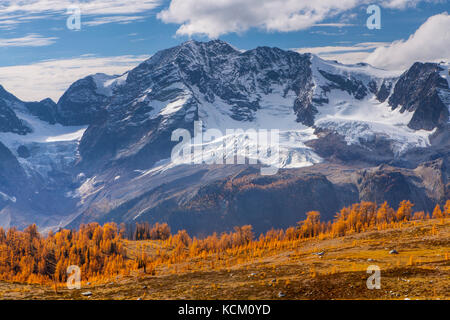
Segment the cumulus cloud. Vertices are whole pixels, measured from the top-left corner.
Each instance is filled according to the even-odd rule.
[[[121,74],[131,69],[143,61],[149,58],[149,56],[132,56],[98,57],[91,55],[85,55],[80,57],[71,59],[55,60],[44,61],[32,64],[4,67],[0,67],[0,83],[9,91],[21,99],[27,101],[38,101],[50,97],[56,102],[69,86],[75,81],[92,74],[99,73],[104,73],[112,75],[117,74]]]
[[[431,17],[423,24],[406,40],[399,40],[392,42],[371,42],[359,43],[352,45],[309,47],[291,49],[300,53],[313,53],[325,59],[336,60],[342,63],[354,64],[360,62],[366,62],[376,67],[397,70],[404,70],[408,68],[416,61],[425,62],[439,62],[443,60],[450,61],[450,35],[448,31],[450,28],[450,17],[447,12],[440,14]]]
[[[183,35],[204,34],[212,38],[231,32],[242,32],[254,27],[260,28],[269,31],[292,31],[304,29],[322,21],[329,16],[355,7],[358,1],[354,0],[343,0],[339,1],[331,0],[312,1],[306,0],[223,0],[219,1],[201,0],[172,0],[168,9],[164,10],[158,14],[158,18],[167,23],[181,24],[176,34]]]
[[[450,60],[450,15],[446,12],[431,17],[423,24],[406,40],[395,41],[389,45],[377,48],[367,57],[365,61],[375,66],[383,68],[390,68],[405,69],[409,67],[416,61],[427,62],[438,62],[441,60]]]
[[[171,0],[168,8],[158,13],[157,17],[166,23],[173,23],[181,25],[177,31],[177,35],[188,35],[201,34],[213,38],[228,33],[239,33],[244,32],[251,28],[257,28],[267,31],[279,31],[283,32],[300,30],[315,26],[320,26],[323,21],[344,13],[361,5],[373,4],[377,3],[385,7],[400,9],[416,5],[422,1],[435,1],[433,0],[323,0],[318,1],[302,0],[221,0],[214,1],[208,0]],[[342,24],[341,20],[335,24]]]

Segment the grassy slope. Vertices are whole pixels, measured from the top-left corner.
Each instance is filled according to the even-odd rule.
[[[198,271],[193,266],[200,261],[191,261],[158,268],[156,277],[140,273],[125,277],[120,277],[106,284],[84,284],[81,290],[59,289],[57,294],[50,288],[43,286],[16,284],[0,282],[0,299],[199,299],[406,299],[450,299],[450,220],[443,225],[435,221],[426,221],[400,229],[393,229],[355,234],[341,238],[320,240],[308,240],[295,247],[267,251],[260,257],[247,261],[227,256],[229,267],[211,269],[212,255],[202,259],[203,269]],[[378,265],[381,270],[381,290],[368,290],[365,282],[369,276],[366,272],[368,265]],[[156,242],[147,242],[150,252],[161,245]],[[131,241],[128,245],[132,254],[138,244]],[[81,292],[91,291],[93,295],[89,298],[81,296]],[[312,253],[325,250],[325,255],[321,258]],[[390,255],[388,250],[396,248],[398,255]],[[432,223],[436,225],[434,233],[432,229]],[[286,296],[280,298],[280,291]]]

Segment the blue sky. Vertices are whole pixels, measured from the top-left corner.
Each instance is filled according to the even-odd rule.
[[[420,48],[418,29],[423,28],[422,34],[439,33],[436,38],[432,36],[427,38],[440,42],[445,41],[449,30],[448,17],[442,14],[450,10],[448,1],[416,0],[387,0],[379,1],[335,0],[310,1],[298,0],[222,0],[220,5],[208,0],[173,0],[169,1],[149,0],[85,0],[80,2],[68,0],[2,0],[0,7],[0,83],[24,100],[38,100],[49,96],[56,101],[66,87],[79,78],[95,72],[122,73],[159,50],[174,46],[189,39],[204,40],[219,38],[230,43],[240,49],[249,49],[259,46],[274,46],[286,49],[297,49],[301,52],[311,51],[327,58],[333,58],[349,63],[366,60],[381,67],[390,67],[389,62],[379,57],[381,53],[388,52],[401,61],[406,52],[414,59],[411,48]],[[366,26],[367,15],[366,8],[374,3],[381,7],[381,29],[369,30]],[[81,31],[69,30],[66,25],[68,7],[75,4],[81,11]],[[441,50],[434,48],[428,56],[418,52],[416,60],[448,58],[448,40]],[[32,85],[42,78],[49,88],[37,88]],[[430,17],[439,16],[443,18],[427,23]],[[404,40],[400,49],[395,40]],[[412,44],[408,42],[412,36],[416,37]],[[371,55],[378,47],[386,47]],[[437,51],[442,51],[442,57],[435,55]],[[401,64],[399,69],[408,66]]]

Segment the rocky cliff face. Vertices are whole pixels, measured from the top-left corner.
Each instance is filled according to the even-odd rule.
[[[17,134],[23,135],[31,132],[31,129],[27,126],[25,122],[18,118],[13,109],[14,105],[20,105],[20,100],[8,92],[0,85],[0,132],[11,132]]]
[[[100,74],[96,74],[77,81],[71,85],[58,102],[56,118],[58,122],[66,126],[83,125],[94,123],[105,106],[111,93],[109,90],[104,88],[104,82],[112,81],[117,77]]]
[[[413,112],[413,115],[408,125],[411,129],[418,130],[420,129],[431,130],[438,126],[447,124],[449,117],[449,108],[444,103],[439,95],[440,91],[448,91],[448,85],[447,80],[440,76],[440,72],[444,70],[434,63],[419,63],[417,62],[407,71],[400,77],[395,86],[393,94],[389,97],[389,103],[393,109],[400,108],[400,112]]]
[[[31,132],[31,130],[23,121],[18,118],[14,112],[5,102],[0,100],[0,132],[9,132],[17,134],[24,135]]]
[[[58,120],[57,111],[57,106],[53,100],[48,98],[38,102],[29,102],[25,103],[25,106],[28,111],[39,119],[50,124],[56,124]]]
[[[2,196],[0,196],[0,201],[4,206],[8,201],[15,202],[15,197],[8,195],[11,194],[17,194],[24,185],[23,183],[26,181],[26,175],[23,169],[20,165],[16,158],[7,147],[0,143],[0,190],[2,190]]]

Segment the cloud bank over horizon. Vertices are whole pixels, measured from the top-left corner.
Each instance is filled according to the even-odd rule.
[[[98,57],[91,55],[85,55],[78,58],[44,61],[33,64],[4,67],[0,67],[0,83],[10,92],[25,101],[39,101],[49,97],[56,102],[72,83],[87,76],[97,73],[103,73],[111,75],[119,75],[133,68],[150,57],[145,55],[139,56],[134,56],[130,55],[111,57]]]
[[[313,53],[325,59],[336,60],[342,63],[351,64],[361,62],[365,62],[379,68],[397,70],[404,70],[408,68],[415,62],[431,62],[450,61],[450,32],[450,17],[447,12],[430,17],[412,34],[405,40],[398,40],[391,42],[375,42],[359,43],[349,46],[329,46],[302,48],[292,49],[300,53]]]
[[[395,41],[387,46],[381,46],[375,49],[364,61],[368,63],[381,68],[391,68],[405,69],[412,65],[415,61],[424,62],[438,62],[442,60],[450,61],[450,16],[446,12],[431,17],[423,24],[406,40]]]

